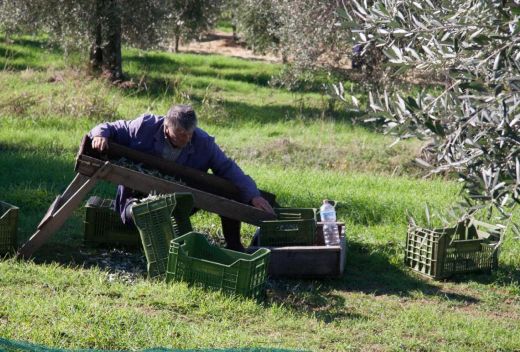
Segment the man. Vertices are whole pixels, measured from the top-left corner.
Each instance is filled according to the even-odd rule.
[[[133,149],[155,155],[179,164],[207,172],[210,168],[214,174],[230,181],[238,188],[243,203],[250,204],[259,209],[269,212],[274,212],[267,200],[262,197],[254,181],[240,169],[234,161],[227,157],[215,142],[213,138],[197,126],[197,120],[195,112],[191,106],[185,105],[172,106],[164,117],[151,114],[146,114],[132,121],[125,121],[121,120],[110,123],[103,123],[95,127],[90,131],[89,136],[92,140],[92,148],[101,152],[108,148],[108,139]],[[132,190],[120,184],[116,197],[116,208],[120,213],[124,223],[132,223],[131,206],[136,200],[137,194]],[[241,251],[245,250],[240,241],[240,222],[226,217],[221,217],[223,233],[228,248]]]

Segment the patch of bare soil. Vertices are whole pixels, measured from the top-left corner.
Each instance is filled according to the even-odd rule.
[[[209,54],[216,54],[233,57],[277,63],[282,63],[282,57],[272,53],[263,55],[254,52],[248,48],[245,42],[239,39],[235,41],[231,33],[216,31],[208,33],[199,40],[179,44],[179,51],[186,53]],[[363,81],[367,79],[364,75],[371,75],[371,71],[365,72],[360,69],[353,69],[351,60],[346,57],[338,57],[331,54],[333,53],[324,53],[316,61],[317,65],[334,69],[340,71],[350,79],[354,81]],[[430,72],[413,71],[399,78],[404,82],[421,85],[439,85],[441,86],[446,84],[446,78],[439,74],[434,75]],[[173,52],[173,45],[168,45],[168,50]],[[286,59],[291,62],[291,56]]]
[[[217,54],[234,57],[272,62],[281,62],[281,58],[272,54],[262,55],[253,53],[253,51],[247,48],[245,43],[239,40],[237,41],[233,40],[232,34],[218,31],[206,34],[201,40],[187,43],[181,43],[179,47],[180,52],[211,54]]]

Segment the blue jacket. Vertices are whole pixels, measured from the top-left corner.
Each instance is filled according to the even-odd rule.
[[[255,197],[261,195],[253,179],[245,174],[233,160],[227,157],[215,142],[214,138],[201,129],[196,127],[190,143],[183,148],[175,163],[207,172],[210,168],[214,174],[230,181],[239,189],[242,201],[247,204]],[[142,116],[134,120],[129,121],[119,120],[114,122],[99,124],[89,132],[89,137],[101,136],[106,137],[119,144],[127,146],[133,149],[161,157],[165,142],[165,137],[163,125],[164,117],[150,114]],[[124,222],[125,220],[124,214],[127,203],[133,196],[132,190],[120,185],[116,198],[116,208],[121,214]]]

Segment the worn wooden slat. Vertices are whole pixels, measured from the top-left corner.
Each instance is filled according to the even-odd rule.
[[[95,158],[83,155],[82,155],[77,158],[76,162],[76,166],[75,168],[76,172],[88,177],[92,176],[100,167],[102,167],[105,162]]]
[[[104,176],[105,172],[110,171],[111,164],[107,163],[96,172],[92,177],[88,178],[80,185],[76,183],[77,179],[73,180],[67,192],[70,196],[66,198],[62,196],[62,205],[54,211],[23,246],[18,251],[17,256],[24,258],[28,258],[49,238],[58,230],[71,215],[76,208],[80,205],[84,198],[94,187],[100,178]],[[73,188],[77,190],[73,194],[72,192]]]
[[[268,273],[270,277],[305,278],[314,278],[314,279],[339,277],[343,274],[346,256],[346,240],[344,236],[341,236],[339,246],[303,246],[281,247],[249,247],[247,251],[251,253],[260,248],[267,248],[271,250]]]
[[[57,196],[56,198],[48,209],[46,213],[41,221],[36,228],[40,229],[47,221],[56,211],[58,209],[63,205],[64,199],[70,198],[89,178],[81,174],[77,174],[73,180],[69,185],[62,195]]]
[[[179,178],[184,182],[190,186],[201,190],[223,196],[227,198],[238,200],[240,196],[238,188],[232,183],[224,179],[208,173],[198,170],[180,165],[157,156],[131,149],[113,142],[109,142],[108,157],[114,159],[125,157],[142,163],[147,166],[157,170],[164,174],[170,175]]]
[[[74,194],[75,194],[80,187],[87,181],[89,177],[80,174],[76,174],[76,175],[73,180],[65,190],[62,194],[61,197],[67,199],[65,198],[69,198]],[[102,166],[106,163],[102,163],[102,165],[100,166]]]

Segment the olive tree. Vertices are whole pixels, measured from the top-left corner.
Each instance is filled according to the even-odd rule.
[[[167,3],[168,7],[166,11],[168,20],[171,24],[165,29],[174,37],[174,52],[178,52],[180,40],[190,40],[198,37],[203,32],[211,29],[214,25],[222,8],[221,0],[174,0]]]
[[[335,25],[339,19],[338,10],[342,3],[338,0],[245,0],[237,7],[238,27],[244,39],[255,51],[264,52],[269,51],[281,53],[284,59],[290,59],[292,64],[302,69],[313,69],[318,62],[323,66],[334,66],[338,57],[343,57],[346,41],[342,37],[345,33]]]
[[[253,51],[264,53],[268,51],[277,52],[280,46],[279,30],[281,25],[276,5],[277,0],[244,0],[238,5],[237,26],[243,38]]]
[[[347,40],[346,34],[337,24],[340,19],[338,12],[341,4],[340,0],[276,0],[275,5],[276,11],[280,25],[277,32],[282,46],[281,51],[291,59],[292,65],[299,69],[306,70],[317,68],[335,69],[345,65],[348,57],[350,45]]]
[[[520,5],[520,1],[470,0],[456,2],[441,0],[379,0],[360,2],[354,0],[343,2],[341,27],[350,35],[350,42],[381,48],[389,60],[382,86],[370,89],[367,110],[372,119],[378,119],[386,125],[390,133],[394,133],[400,138],[415,136],[432,140],[433,158],[428,162],[417,160],[435,172],[456,171],[463,182],[469,203],[496,209],[505,216],[520,200]],[[424,76],[441,78],[441,89],[424,89],[416,94],[402,94],[393,82],[410,72],[421,72]],[[335,88],[338,95],[347,103],[341,83]]]

